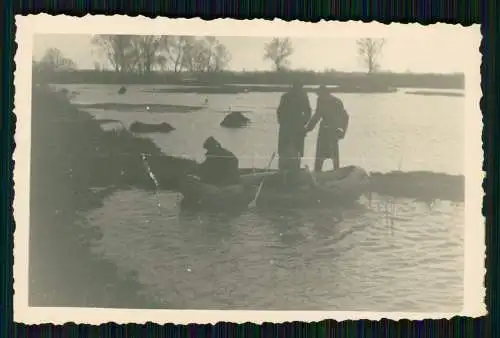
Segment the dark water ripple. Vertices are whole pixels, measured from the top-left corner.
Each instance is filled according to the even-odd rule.
[[[387,311],[460,311],[463,283],[463,206],[453,206],[446,202],[439,203],[433,210],[409,200],[396,201],[398,219],[391,223],[384,211],[363,203],[341,213],[343,221],[338,221],[334,215],[339,212],[332,209],[271,213],[246,212],[240,215],[206,214],[185,211],[181,212],[178,206],[179,196],[168,193],[160,194],[160,209],[153,194],[135,190],[119,192],[109,198],[102,208],[88,215],[92,224],[102,232],[102,238],[92,244],[95,253],[113,262],[124,272],[133,272],[142,286],[144,295],[160,301],[169,308],[242,309],[285,309]]]

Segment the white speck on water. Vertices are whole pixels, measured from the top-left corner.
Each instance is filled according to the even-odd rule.
[[[187,272],[191,272],[192,270],[192,269],[188,267],[187,270]]]
[[[146,110],[149,111],[150,110],[150,106],[146,106]]]

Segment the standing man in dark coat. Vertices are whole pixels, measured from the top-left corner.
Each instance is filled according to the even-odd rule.
[[[319,173],[322,169],[324,161],[328,158],[332,159],[333,163],[334,169],[338,169],[340,165],[339,160],[339,140],[344,138],[349,122],[349,117],[341,100],[330,94],[326,86],[322,85],[318,91],[318,95],[316,112],[307,125],[307,131],[312,131],[315,127],[317,123],[321,120],[317,141],[316,152],[316,156],[314,170]]]
[[[279,162],[279,170],[286,170],[293,169],[297,170],[300,169],[300,161],[304,154],[304,141],[306,133],[305,125],[311,117],[311,110],[308,96],[301,83],[296,82],[289,91],[282,95],[277,111],[277,118],[279,126],[278,148]]]

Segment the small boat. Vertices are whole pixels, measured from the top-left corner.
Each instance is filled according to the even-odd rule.
[[[315,205],[348,204],[354,202],[365,192],[368,185],[368,174],[362,168],[355,166],[348,166],[335,170],[317,173],[304,170],[294,177],[292,182],[289,175],[275,171],[269,171],[251,172],[247,169],[241,169],[242,173],[238,184],[226,186],[217,186],[201,182],[197,177],[191,176],[186,177],[181,183],[178,190],[183,196],[186,203],[204,206],[218,206],[223,207],[246,206],[255,198],[258,187],[263,182],[261,191],[256,202],[258,206],[279,207],[301,207]]]

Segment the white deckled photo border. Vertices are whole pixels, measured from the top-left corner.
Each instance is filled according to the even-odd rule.
[[[482,169],[483,157],[481,137],[483,128],[479,102],[481,97],[480,76],[481,55],[479,49],[481,38],[479,25],[464,27],[460,25],[438,24],[426,26],[418,24],[391,24],[351,22],[328,22],[308,23],[297,21],[287,22],[280,20],[245,20],[221,19],[206,21],[199,19],[174,19],[119,16],[85,16],[80,18],[62,15],[54,16],[40,14],[15,17],[17,50],[15,57],[16,68],[14,81],[15,87],[14,113],[17,117],[14,158],[15,162],[14,174],[15,194],[13,207],[16,226],[14,237],[14,321],[29,324],[49,323],[60,324],[68,322],[99,324],[108,322],[123,323],[143,323],[147,322],[184,324],[193,323],[215,323],[221,321],[237,323],[252,322],[259,324],[265,322],[302,321],[306,322],[333,319],[338,321],[363,319],[378,320],[385,318],[397,320],[402,319],[416,320],[450,318],[457,315],[472,317],[486,315],[484,278],[485,274],[485,221],[481,211],[484,193],[482,187],[484,175]],[[33,35],[38,34],[151,34],[188,35],[241,36],[344,37],[370,37],[417,36],[424,29],[455,38],[458,29],[462,39],[470,45],[469,53],[455,56],[463,59],[465,78],[465,175],[466,179],[465,216],[464,303],[462,311],[458,313],[433,313],[310,311],[232,311],[194,310],[134,310],[128,309],[33,307],[28,306],[28,275],[30,175],[31,121],[31,63],[33,48]]]

